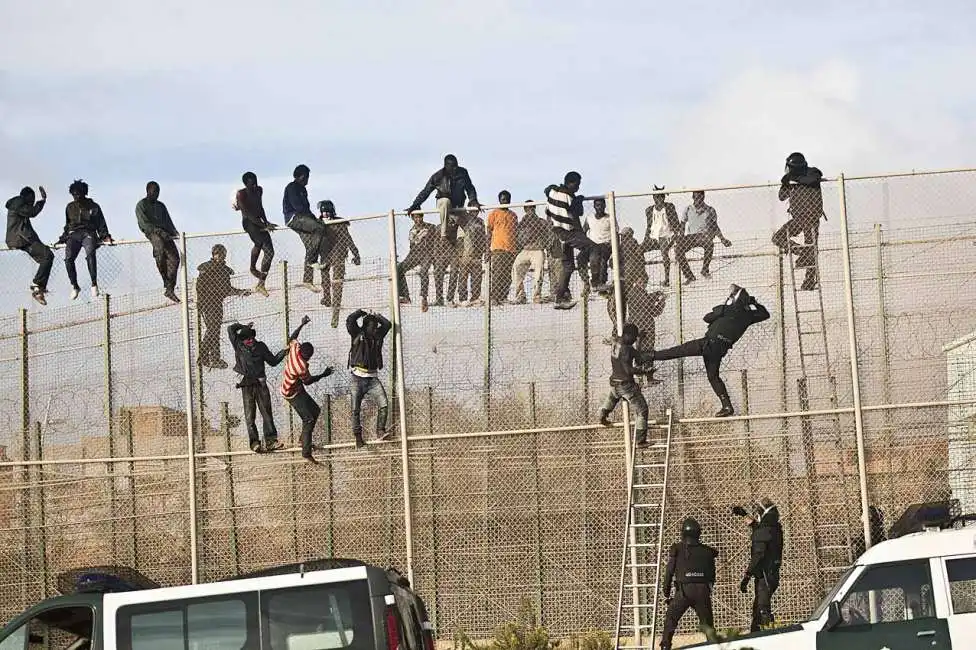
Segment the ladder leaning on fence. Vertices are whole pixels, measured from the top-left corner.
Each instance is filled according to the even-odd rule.
[[[802,442],[804,450],[806,485],[809,496],[816,553],[816,566],[821,582],[821,591],[831,586],[853,561],[849,519],[851,499],[844,460],[840,417],[836,412],[816,418],[808,416],[801,419]],[[838,408],[837,383],[831,364],[823,293],[819,275],[817,243],[792,245],[787,254],[791,284],[801,374],[797,382],[800,411],[830,410]],[[814,268],[814,281],[811,286],[806,283],[798,290],[796,270]],[[831,449],[826,463],[816,453],[818,440],[827,442]],[[822,464],[830,467],[823,474],[818,470]]]
[[[672,411],[667,409],[664,422],[649,421],[648,434],[651,444],[639,449],[632,443],[633,454],[629,461],[628,491],[614,645],[618,649],[652,648],[659,604],[663,533],[672,432]],[[630,624],[625,624],[625,611],[630,613]],[[623,638],[631,638],[631,643],[621,644]],[[649,637],[649,643],[641,643],[645,635]]]

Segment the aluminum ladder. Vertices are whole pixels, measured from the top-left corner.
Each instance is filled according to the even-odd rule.
[[[651,444],[641,448],[636,448],[635,439],[631,439],[632,456],[628,461],[628,476],[626,518],[623,538],[614,646],[618,650],[650,650],[653,646],[657,623],[660,592],[659,585],[662,574],[662,548],[673,419],[672,411],[668,408],[663,422],[654,421],[648,422],[648,439]],[[628,615],[630,623],[624,621]]]
[[[843,571],[854,562],[849,518],[851,497],[844,459],[840,416],[836,413],[819,417],[819,423],[810,417],[802,417],[801,424],[807,490],[810,497],[817,567],[822,591],[832,586]],[[801,374],[797,382],[800,411],[837,409],[838,403],[836,377],[832,372],[823,295],[818,267],[815,286],[809,290],[798,289],[797,270],[818,266],[819,254],[816,244],[792,244],[787,254],[791,284]],[[827,441],[832,448],[830,468],[826,473],[819,474],[816,442],[818,438]]]

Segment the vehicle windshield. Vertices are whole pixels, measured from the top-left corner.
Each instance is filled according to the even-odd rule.
[[[857,569],[857,565],[852,565],[840,576],[835,584],[826,596],[815,609],[809,620],[811,621],[819,619],[827,609],[832,601],[835,600],[840,590],[847,581],[851,574]]]

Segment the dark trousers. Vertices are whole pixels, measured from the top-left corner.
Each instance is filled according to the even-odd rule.
[[[703,583],[677,583],[676,591],[668,606],[665,617],[661,643],[661,650],[671,650],[672,639],[682,616],[688,609],[693,608],[701,624],[712,628],[714,624],[711,595],[711,585]]]
[[[287,226],[298,234],[305,248],[305,255],[303,273],[303,283],[311,283],[314,279],[311,265],[324,262],[331,250],[332,244],[327,227],[321,220],[310,214],[296,214],[287,222]]]
[[[220,359],[220,338],[224,311],[222,302],[210,302],[200,301],[199,310],[204,331],[200,341],[199,362],[206,364],[210,364]]]
[[[750,631],[755,633],[764,627],[770,625],[774,620],[772,613],[771,604],[772,597],[776,590],[776,585],[771,584],[764,578],[756,578],[754,582],[755,584],[755,594],[752,609],[752,619]]]
[[[378,411],[376,429],[378,436],[386,431],[388,414],[388,399],[382,384],[378,378],[372,377],[368,378],[360,377],[354,374],[352,378],[351,396],[352,404],[352,429],[356,437],[361,437],[363,430],[361,415],[361,407],[364,399],[368,398],[376,404]]]
[[[248,433],[249,441],[251,445],[259,441],[256,423],[256,411],[260,411],[262,419],[263,431],[265,443],[271,443],[277,440],[277,433],[272,414],[271,397],[265,378],[259,379],[242,380],[241,386],[243,401],[245,425]]]
[[[795,266],[807,268],[802,288],[808,290],[814,288],[819,279],[817,265],[817,254],[816,249],[818,241],[820,217],[810,215],[791,218],[779,229],[772,235],[772,242],[784,253],[789,252],[791,238],[801,233],[803,234],[805,248],[798,250],[795,259]]]
[[[70,233],[67,238],[65,252],[65,264],[70,283],[73,288],[78,288],[76,264],[76,259],[83,247],[85,251],[87,266],[92,286],[97,285],[97,263],[96,250],[99,244],[94,233],[83,230],[79,230]]]
[[[302,422],[301,439],[302,453],[303,457],[311,457],[312,453],[312,434],[321,411],[319,406],[309,394],[303,389],[298,395],[287,400],[288,402],[300,417]]]
[[[154,258],[165,289],[171,291],[175,289],[180,265],[180,253],[172,237],[158,231],[152,233],[148,238],[152,245]]]
[[[429,289],[429,274],[432,263],[429,254],[410,251],[402,262],[397,265],[398,294],[400,298],[410,299],[409,289],[406,280],[405,274],[414,268],[419,267],[421,298],[427,298]]]
[[[490,297],[492,301],[498,302],[502,302],[506,300],[511,287],[512,268],[514,263],[515,254],[509,251],[497,250],[491,251],[489,268],[490,272]]]
[[[265,229],[249,222],[245,221],[243,227],[245,231],[251,239],[253,245],[250,254],[250,271],[253,276],[262,281],[266,278],[271,266],[274,255],[274,251],[272,239],[270,233]],[[258,260],[263,252],[263,258],[258,268]]]
[[[585,233],[579,230],[568,231],[561,229],[554,229],[562,245],[562,265],[558,285],[554,293],[554,299],[570,299],[569,286],[572,273],[575,268],[574,251],[579,251],[584,258],[588,260],[589,267],[591,271],[591,282],[593,281],[592,272],[599,264],[600,255],[594,242],[587,237]]]
[[[670,270],[671,264],[670,255],[670,251],[672,247],[676,248],[676,258],[680,271],[686,278],[694,276],[687,261],[681,249],[676,247],[676,243],[674,238],[670,237],[663,237],[661,238],[646,238],[643,247],[645,251],[654,250],[661,251],[664,280],[663,278],[663,284],[668,285],[670,281]]]
[[[344,259],[337,261],[327,260],[321,270],[321,276],[323,295],[323,304],[329,303],[337,308],[341,306],[344,279],[346,267]]]
[[[459,245],[444,238],[440,244],[441,248],[436,255],[432,265],[433,269],[435,296],[438,303],[445,300],[449,302],[454,300],[460,274],[459,269]],[[444,291],[444,284],[445,274],[448,280],[446,295]]]
[[[457,297],[460,302],[466,302],[468,299],[468,285],[470,280],[470,300],[475,301],[479,300],[481,295],[481,290],[483,270],[480,258],[472,260],[461,260],[458,265],[459,269],[457,291]]]
[[[32,283],[33,286],[46,291],[47,285],[54,261],[54,255],[50,248],[39,241],[34,241],[28,245],[17,249],[25,252],[38,264],[38,268]]]
[[[676,256],[681,260],[685,260],[685,265],[687,265],[686,253],[695,248],[703,248],[703,259],[701,271],[703,275],[709,274],[710,265],[714,254],[714,233],[706,233],[702,232],[679,237],[676,246]]]
[[[687,342],[667,349],[655,351],[654,360],[668,360],[686,357],[701,356],[704,362],[707,378],[716,395],[722,400],[723,404],[729,399],[726,387],[719,374],[721,361],[731,348],[730,344],[719,339],[705,337]]]
[[[606,243],[595,244],[595,249],[598,255],[595,267],[591,265],[590,270],[593,281],[593,284],[605,284],[608,279],[608,266],[612,257],[612,251],[611,244],[608,242]]]

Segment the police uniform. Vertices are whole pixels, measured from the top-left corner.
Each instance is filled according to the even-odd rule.
[[[700,529],[695,521],[691,526],[687,519],[683,529],[683,538],[681,542],[672,545],[669,552],[669,558],[664,578],[664,594],[668,603],[661,643],[661,650],[670,650],[672,639],[682,615],[690,608],[694,609],[701,623],[710,627],[714,625],[711,592],[716,577],[715,560],[719,552],[713,547],[699,543]],[[672,582],[675,582],[675,592],[672,598]]]
[[[755,593],[752,611],[751,631],[756,632],[769,625],[774,621],[771,604],[772,598],[779,585],[784,543],[784,535],[777,507],[769,501],[760,511],[758,521],[752,524],[750,562],[742,582],[743,592],[747,591],[748,582],[755,580]]]

